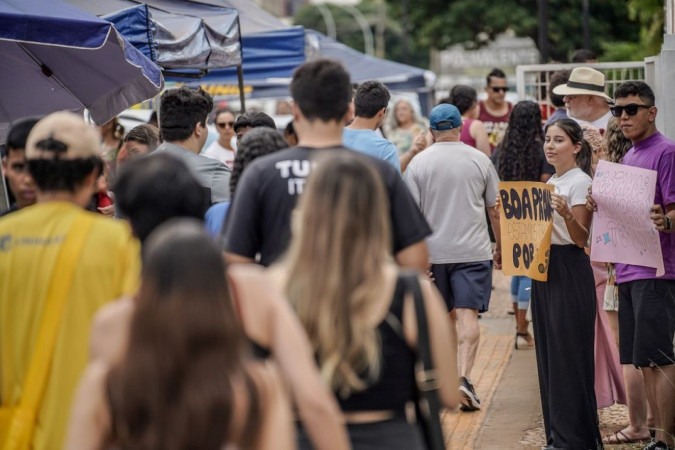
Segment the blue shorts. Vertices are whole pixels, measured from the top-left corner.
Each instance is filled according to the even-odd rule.
[[[523,276],[513,276],[511,282],[511,295],[514,303],[518,303],[518,310],[527,310],[529,304],[531,293],[532,280],[530,278]]]
[[[448,311],[458,308],[474,309],[481,313],[488,310],[492,287],[492,260],[466,263],[432,264],[431,269],[437,287],[445,300]]]

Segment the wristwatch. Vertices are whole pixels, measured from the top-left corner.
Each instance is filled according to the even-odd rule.
[[[668,215],[664,215],[665,220],[664,231],[667,231],[671,230],[672,226],[672,221]]]

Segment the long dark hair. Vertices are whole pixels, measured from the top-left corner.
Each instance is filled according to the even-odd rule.
[[[541,112],[538,104],[532,101],[522,101],[515,105],[510,115],[504,138],[497,149],[498,155],[498,173],[501,181],[539,181],[541,174],[542,151],[544,139],[544,135],[541,125]]]
[[[545,131],[547,131],[551,126],[555,126],[564,131],[571,140],[573,144],[581,144],[581,149],[576,155],[576,165],[592,178],[592,170],[591,166],[592,160],[592,149],[589,143],[584,138],[582,127],[577,122],[567,116],[547,125]]]
[[[441,101],[440,103],[449,103],[455,105],[458,109],[461,115],[463,115],[473,107],[477,102],[477,92],[473,87],[466,85],[455,85],[451,90],[448,98]]]
[[[247,343],[230,298],[223,260],[219,251],[203,231],[199,222],[191,219],[177,219],[159,227],[144,248],[144,262],[142,282],[136,301],[136,308],[131,322],[128,346],[124,358],[110,370],[107,381],[109,400],[113,426],[110,440],[115,448],[140,448],[150,450],[208,449],[219,450],[227,443],[239,438],[233,436],[234,397],[233,380],[244,380],[248,387],[248,416],[240,445],[244,449],[254,444],[259,430],[260,396],[251,377],[247,373],[245,364],[250,357]]]

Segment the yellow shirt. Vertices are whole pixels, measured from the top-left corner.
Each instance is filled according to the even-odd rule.
[[[88,359],[88,348],[91,320],[99,307],[123,295],[132,294],[137,287],[140,273],[140,247],[126,223],[97,216],[86,239],[74,274],[69,296],[62,317],[47,384],[38,415],[33,445],[34,450],[50,450],[62,448],[73,394]],[[69,202],[47,202],[31,206],[0,219],[0,400],[4,406],[18,403],[27,369],[31,360],[52,274],[60,269],[54,266],[61,246],[76,216],[89,213]]]

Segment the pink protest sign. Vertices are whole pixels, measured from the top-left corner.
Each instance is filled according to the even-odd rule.
[[[594,261],[630,264],[657,268],[656,276],[664,275],[664,264],[658,232],[650,218],[650,209],[654,202],[657,175],[656,171],[617,164],[601,160],[598,164],[592,186],[592,195],[599,208],[593,218],[591,249],[591,260]]]

